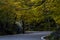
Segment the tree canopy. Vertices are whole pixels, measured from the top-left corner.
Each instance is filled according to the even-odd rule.
[[[44,24],[46,27],[44,27],[44,30],[48,25],[47,24],[51,24],[51,22],[48,23],[48,22],[46,22],[48,20],[49,21],[51,19],[51,20],[54,20],[54,23],[60,24],[60,0],[0,0],[0,22],[5,24],[6,23],[14,24],[16,21],[20,21],[23,20],[24,21],[24,24],[27,24],[27,25],[33,24],[34,25],[34,23],[36,24],[36,23],[39,23],[39,24],[41,23]],[[42,23],[45,22],[45,23]],[[40,25],[40,26],[42,26]],[[46,21],[45,20],[46,20]],[[38,26],[37,27],[38,27]]]

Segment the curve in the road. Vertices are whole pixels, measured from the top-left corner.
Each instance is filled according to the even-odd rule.
[[[44,40],[44,38],[43,37],[48,35],[52,32],[46,32],[48,31],[44,32],[33,32],[29,34],[23,34],[11,35],[4,36],[0,36],[0,40]]]

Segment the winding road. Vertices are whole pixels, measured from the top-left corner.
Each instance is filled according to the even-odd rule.
[[[0,40],[46,40],[44,39],[43,38],[43,37],[48,35],[52,32],[48,31],[44,31],[38,32],[33,31],[35,32],[31,31],[33,32],[27,32],[26,34],[22,34],[10,35],[0,36]]]

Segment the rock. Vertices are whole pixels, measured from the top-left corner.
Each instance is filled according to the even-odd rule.
[[[49,36],[45,38],[47,39],[52,40],[60,40],[60,28],[59,28],[54,32]]]
[[[4,24],[0,23],[0,35],[9,35],[22,33],[22,29],[16,24],[9,24],[8,22],[7,26]]]

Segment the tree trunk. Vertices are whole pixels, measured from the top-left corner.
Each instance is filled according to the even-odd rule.
[[[25,31],[24,21],[22,19],[22,22],[23,26],[22,24],[23,29],[23,33],[24,35]]]

